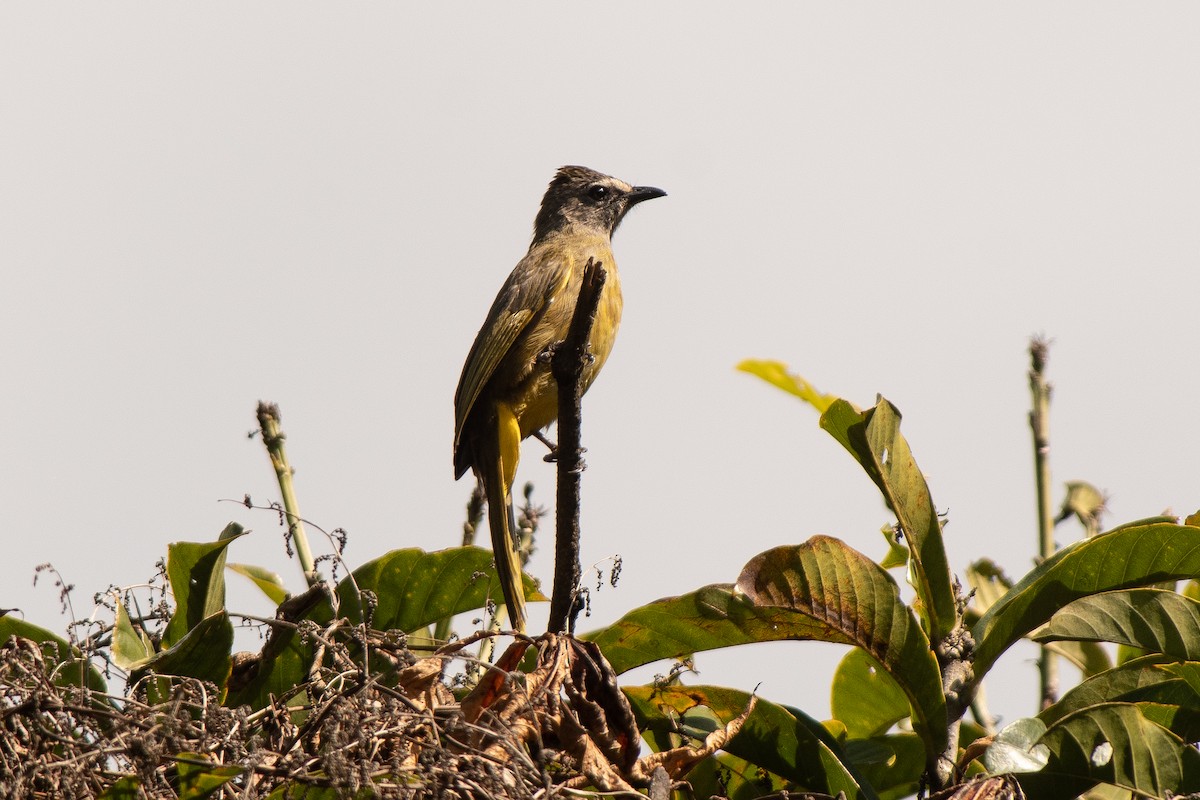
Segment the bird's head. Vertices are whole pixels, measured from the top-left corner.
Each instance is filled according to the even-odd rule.
[[[585,167],[567,166],[560,168],[548,188],[535,221],[534,242],[538,241],[551,232],[571,226],[590,228],[611,235],[630,208],[645,200],[665,196],[665,191],[653,187],[635,186]]]

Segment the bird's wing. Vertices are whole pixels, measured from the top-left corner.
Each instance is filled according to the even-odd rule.
[[[466,421],[484,388],[521,334],[553,299],[563,281],[563,271],[553,264],[539,263],[540,259],[532,251],[513,271],[497,296],[486,320],[477,336],[466,361],[455,396],[455,449],[457,450]]]

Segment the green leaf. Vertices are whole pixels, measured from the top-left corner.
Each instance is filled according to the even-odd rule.
[[[233,642],[233,628],[228,616],[223,610],[197,623],[182,639],[168,649],[158,653],[131,673],[131,684],[150,674],[169,677],[188,677],[213,682],[223,694],[231,671],[231,653]]]
[[[1164,664],[1161,668],[1174,676],[1183,680],[1192,692],[1197,696],[1196,700],[1200,700],[1200,663],[1193,662],[1175,663]],[[1200,702],[1192,702],[1193,706],[1200,706]]]
[[[1107,783],[1149,796],[1161,798],[1194,790],[1200,783],[1200,753],[1165,728],[1147,719],[1134,704],[1109,703],[1090,707],[1070,715],[1050,726],[1041,740],[1051,751],[1051,761],[1042,772],[1022,777],[1021,782],[1029,797],[1047,798],[1074,797],[1087,782]]]
[[[220,534],[218,541],[205,543],[176,542],[168,546],[167,574],[177,606],[163,634],[163,647],[169,648],[203,620],[224,609],[225,589],[223,572],[226,549],[231,542],[246,534],[238,523],[230,523]]]
[[[756,606],[789,609],[829,627],[821,640],[856,645],[868,653],[898,683],[910,701],[914,728],[927,744],[929,754],[941,753],[947,743],[946,710],[939,669],[923,629],[900,598],[899,588],[889,574],[878,565],[837,539],[818,535],[802,545],[775,548],[752,559],[740,575],[736,587]]]
[[[298,636],[294,629],[277,629],[273,632],[272,647],[269,656],[262,659],[247,680],[230,685],[224,703],[228,707],[247,705],[253,710],[259,710],[269,705],[273,699],[289,696],[294,688],[305,680],[313,658],[312,646]]]
[[[738,370],[754,375],[775,386],[798,397],[816,408],[819,413],[823,413],[837,398],[833,395],[821,393],[801,376],[788,373],[786,365],[779,361],[747,359],[737,365]]]
[[[882,800],[897,800],[914,795],[918,791],[926,766],[925,745],[915,733],[905,732],[872,737],[865,739],[852,739],[844,742],[844,750],[854,768],[880,796]]]
[[[844,724],[851,739],[863,739],[884,735],[894,724],[910,716],[909,702],[902,689],[888,673],[878,668],[878,662],[859,647],[846,653],[835,672],[831,688],[831,711],[833,718]]]
[[[117,608],[112,641],[112,649],[113,663],[118,667],[128,671],[141,666],[155,654],[153,643],[141,628],[135,629],[121,600],[117,597]]]
[[[371,617],[371,627],[380,630],[397,630],[412,633],[435,623],[441,618],[485,607],[490,599],[499,601],[501,594],[491,551],[477,547],[456,547],[430,553],[416,548],[395,550],[358,568],[338,585],[339,614],[357,622],[363,620],[363,611],[358,592],[369,591],[376,595],[377,604]],[[527,601],[546,601],[533,580],[526,575],[523,579]]]
[[[414,548],[392,551],[358,568],[337,587],[338,614],[357,624],[363,620],[364,603],[362,593],[370,592],[376,605],[370,616],[370,625],[377,630],[397,630],[408,633],[418,632],[441,618],[482,608],[491,599],[501,597],[491,551],[476,547],[458,547],[430,553]],[[306,678],[313,656],[312,647],[300,640],[294,630],[277,629],[273,635],[272,648],[246,683],[231,688],[227,702],[231,705],[247,704],[256,709],[266,707],[272,695],[281,697]],[[306,617],[324,626],[334,619],[334,611],[328,602],[320,602]],[[526,597],[531,601],[545,600],[532,580],[525,575]]]
[[[1188,707],[1172,702],[1148,702],[1144,701],[1136,703],[1138,710],[1149,720],[1167,729],[1185,742],[1192,743],[1200,741],[1200,710],[1194,704],[1190,691],[1188,691]],[[1186,684],[1165,684],[1164,687],[1171,686],[1184,689]]]
[[[289,594],[280,575],[270,570],[259,566],[242,564],[228,564],[227,569],[248,578],[274,603],[278,605],[288,598]]]
[[[1173,663],[1167,657],[1157,654],[1139,658],[1086,679],[1063,695],[1057,702],[1040,712],[1038,716],[1048,726],[1075,712],[1106,702],[1165,701],[1187,702],[1190,693],[1180,674],[1171,670]]]
[[[938,642],[954,627],[956,615],[953,590],[939,522],[924,476],[917,466],[907,442],[899,432],[901,414],[890,402],[881,398],[875,407],[859,414],[844,400],[835,401],[821,417],[821,425],[852,454],[876,484],[896,516],[909,548],[912,581],[921,602],[921,613],[928,619],[931,639]]]
[[[760,699],[740,732],[723,749],[803,788],[833,795],[843,790],[847,797],[870,800],[877,795],[846,763],[840,747],[819,722],[799,712]],[[624,688],[640,728],[648,728],[660,736],[675,730],[700,712],[697,734],[703,735],[735,718],[745,710],[751,698],[749,693],[722,687],[677,685],[666,687],[642,686]],[[715,720],[706,725],[704,718],[715,715]]]
[[[117,780],[99,795],[99,800],[143,800],[146,795],[142,792],[140,780],[133,776],[126,776]]]
[[[179,778],[179,800],[203,800],[211,796],[231,780],[243,772],[243,768],[235,765],[219,765],[210,761],[200,754],[183,752],[176,756],[176,768]]]
[[[1044,623],[1068,603],[1093,594],[1188,577],[1200,573],[1200,528],[1161,522],[1157,519],[1123,527],[1067,546],[1036,567],[989,609],[973,628],[976,650],[974,667],[976,675],[983,677],[1000,654],[1023,636]]]
[[[1140,648],[1152,653],[1161,653],[1184,660],[1200,661],[1200,603],[1173,592],[1160,589],[1135,589],[1097,594],[1074,601],[1056,613],[1049,624],[1031,638],[1039,642],[1074,640],[1098,642],[1106,641]]]
[[[1015,721],[999,731],[994,740],[988,747],[983,756],[983,761],[988,771],[993,774],[1035,772],[1043,769],[1049,760],[1050,752],[1046,745],[1038,742],[1048,729],[1044,722],[1036,718],[1024,718]]]
[[[681,657],[692,653],[757,642],[791,640],[823,640],[830,630],[828,626],[807,616],[783,608],[758,608],[744,597],[735,593],[731,584],[714,584],[681,596],[661,599],[633,610],[609,627],[585,634],[581,638],[596,642],[615,671],[619,674],[658,660]]]
[[[786,779],[771,773],[747,760],[722,751],[702,761],[687,774],[687,780],[696,798],[721,797],[730,800],[760,800],[764,797],[777,796],[789,786]],[[672,796],[682,796],[678,793]]]
[[[12,637],[27,639],[37,643],[48,665],[60,665],[54,670],[53,677],[55,685],[60,687],[75,686],[102,693],[107,691],[106,683],[101,675],[82,654],[80,650],[49,631],[9,615],[0,616],[0,645],[7,645]]]

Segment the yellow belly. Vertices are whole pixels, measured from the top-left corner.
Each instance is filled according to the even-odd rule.
[[[522,439],[554,422],[558,415],[558,396],[557,387],[548,363],[539,362],[510,403],[518,422]],[[594,360],[584,368],[582,383],[584,392],[590,387],[612,350],[621,318],[622,300],[619,277],[614,264],[609,261],[606,280],[589,342],[589,351]],[[560,341],[565,337],[578,297],[578,280],[573,280],[574,285],[565,293],[553,326],[548,326],[557,331],[553,341]]]

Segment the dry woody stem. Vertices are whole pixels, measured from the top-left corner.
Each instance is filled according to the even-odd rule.
[[[581,378],[584,367],[589,363],[588,341],[596,316],[601,293],[607,276],[602,264],[588,259],[576,308],[566,338],[555,346],[551,360],[551,369],[558,387],[557,512],[555,570],[548,629],[552,633],[573,632],[578,609],[576,602],[581,573],[579,540],[580,534],[580,480],[583,467],[581,440]]]

